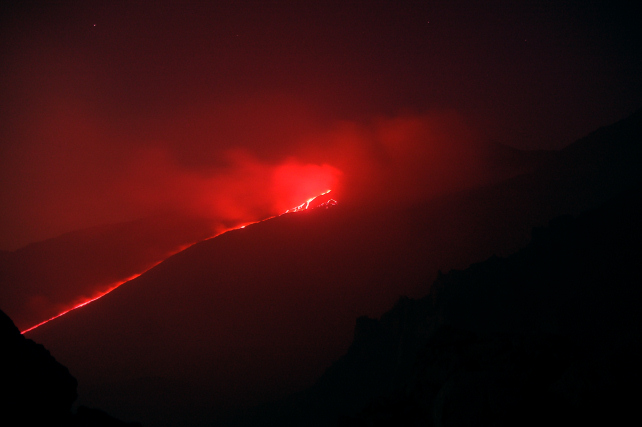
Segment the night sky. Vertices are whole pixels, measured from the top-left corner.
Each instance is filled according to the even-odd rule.
[[[331,187],[342,195],[345,203],[371,200],[374,194],[389,194],[395,201],[421,198],[484,179],[482,146],[500,143],[523,149],[559,149],[599,127],[619,120],[639,108],[642,98],[639,14],[634,14],[632,2],[607,1],[447,2],[414,1],[234,2],[185,1],[181,2],[73,2],[5,1],[1,7],[0,43],[0,249],[10,250],[72,230],[172,211],[210,218],[225,225],[275,215]]]

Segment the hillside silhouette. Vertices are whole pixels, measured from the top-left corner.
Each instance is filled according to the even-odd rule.
[[[312,388],[288,399],[227,420],[228,425],[332,425],[359,426],[408,425],[510,425],[628,424],[640,419],[637,403],[641,395],[637,386],[642,378],[639,360],[642,355],[641,272],[638,264],[642,253],[640,218],[642,213],[642,189],[641,185],[578,217],[565,216],[554,219],[548,227],[535,229],[529,245],[507,258],[494,257],[461,270],[440,274],[428,295],[420,299],[403,298],[379,319],[358,318],[353,341],[346,355],[333,364]]]
[[[57,362],[44,347],[22,336],[11,320],[4,312],[0,311],[0,367],[2,374],[2,398],[0,398],[0,415],[3,425],[41,425],[67,427],[113,427],[124,426],[136,427],[138,423],[124,423],[97,409],[82,406],[72,413],[72,405],[77,397],[77,381],[64,366]]]

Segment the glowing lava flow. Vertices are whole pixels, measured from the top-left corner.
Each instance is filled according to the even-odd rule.
[[[20,333],[24,334],[52,320],[62,316],[67,313],[71,311],[84,306],[90,303],[99,299],[105,295],[109,293],[123,284],[136,278],[140,276],[162,262],[161,260],[153,265],[148,269],[141,273],[135,274],[131,276],[112,285],[108,290],[101,294],[93,298],[81,303],[50,318],[27,329]]]
[[[314,205],[314,206],[310,207],[310,204],[321,197],[326,195],[332,191],[330,189],[319,195],[311,198],[306,201],[300,205],[286,211],[282,214],[297,212],[302,210],[313,209],[319,207],[327,207],[332,205],[336,205],[338,203],[333,199],[329,199],[323,202]]]
[[[141,273],[135,274],[123,280],[117,282],[111,285],[108,290],[95,297],[78,304],[69,309],[62,312],[21,332],[24,334],[41,326],[74,310],[87,305],[92,302],[97,300],[108,294],[120,286],[140,276],[160,264],[165,260],[161,260],[152,265]],[[287,214],[320,207],[328,208],[337,204],[336,200],[329,198],[324,201],[317,200],[330,193],[331,189],[309,199],[305,202],[293,208],[287,210],[278,216]],[[275,217],[270,217],[265,219],[248,223],[224,230],[209,238],[214,238],[233,230],[242,229],[249,225],[272,219]],[[175,254],[184,250],[193,245],[186,245],[168,255],[166,259]],[[315,200],[320,203],[314,203]]]

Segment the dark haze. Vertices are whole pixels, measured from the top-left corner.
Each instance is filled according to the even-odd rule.
[[[489,181],[488,159],[489,141],[525,148],[559,148],[598,126],[615,121],[637,108],[640,97],[637,17],[624,2],[515,2],[499,1],[479,5],[466,2],[325,2],[315,5],[292,2],[111,2],[103,4],[3,1],[0,29],[0,248],[10,250],[72,230],[166,213],[210,218],[213,229],[275,215],[326,189],[345,190],[344,203],[364,203],[382,197],[395,203]]]

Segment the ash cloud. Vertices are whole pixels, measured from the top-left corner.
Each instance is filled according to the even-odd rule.
[[[213,57],[202,39],[186,27],[175,33],[162,33],[168,51],[157,52],[145,43],[159,35],[151,20],[116,31],[115,20],[87,27],[88,17],[81,14],[65,24],[49,19],[43,10],[40,17],[8,23],[7,34],[17,36],[5,53],[7,65],[3,71],[3,142],[0,146],[0,249],[12,249],[65,232],[101,224],[126,221],[167,212],[210,218],[215,229],[277,215],[317,194],[332,188],[341,203],[406,203],[478,183],[485,170],[478,136],[467,124],[467,119],[453,110],[424,110],[376,115],[377,105],[361,110],[354,105],[356,85],[347,88],[318,74],[333,65],[302,61],[303,69],[255,46],[256,53],[240,60],[234,52],[246,45],[228,46]],[[183,47],[189,45],[197,64],[187,57],[178,62],[172,54],[184,53]],[[299,79],[283,83],[284,74],[271,65],[279,64]],[[206,70],[230,72],[235,66],[246,71],[232,75],[207,74]]]
[[[421,114],[406,113],[391,117],[378,116],[363,122],[340,122],[325,137],[327,144],[326,149],[333,161],[345,174],[341,189],[350,201],[372,204],[383,203],[412,203],[449,192],[486,183],[490,178],[489,151],[491,146],[483,142],[481,137],[466,121],[463,116],[452,110],[433,110]]]
[[[560,147],[598,126],[625,116],[639,106],[638,55],[631,42],[639,26],[630,13],[611,14],[615,28],[591,25],[613,7],[609,1],[586,16],[562,25],[575,10],[553,6],[492,7],[358,2],[330,2],[327,6],[275,2],[268,5],[226,4],[199,1],[171,2],[155,7],[128,1],[104,5],[38,2],[4,2],[0,17],[0,249],[10,249],[73,229],[136,218],[167,209],[214,217],[223,222],[277,213],[299,194],[290,183],[280,188],[270,180],[284,174],[279,168],[306,174],[301,192],[313,185],[317,173],[347,193],[345,199],[361,203],[382,198],[398,204],[485,182],[491,174],[486,147],[479,143],[486,137],[523,148]],[[595,52],[583,48],[601,42],[597,53],[612,60],[596,62]],[[563,34],[576,34],[576,39],[566,40]]]
[[[304,110],[299,103],[276,96],[233,103],[226,110],[221,105],[196,108],[156,122],[118,123],[95,117],[76,105],[50,109],[14,140],[3,160],[3,198],[2,247],[9,249],[31,241],[98,224],[129,220],[165,212],[209,218],[218,226],[227,227],[279,214],[312,196],[331,189],[346,203],[409,202],[480,183],[486,171],[480,140],[456,112],[438,111],[389,117],[380,116],[362,121],[325,121],[311,115],[288,113]]]

